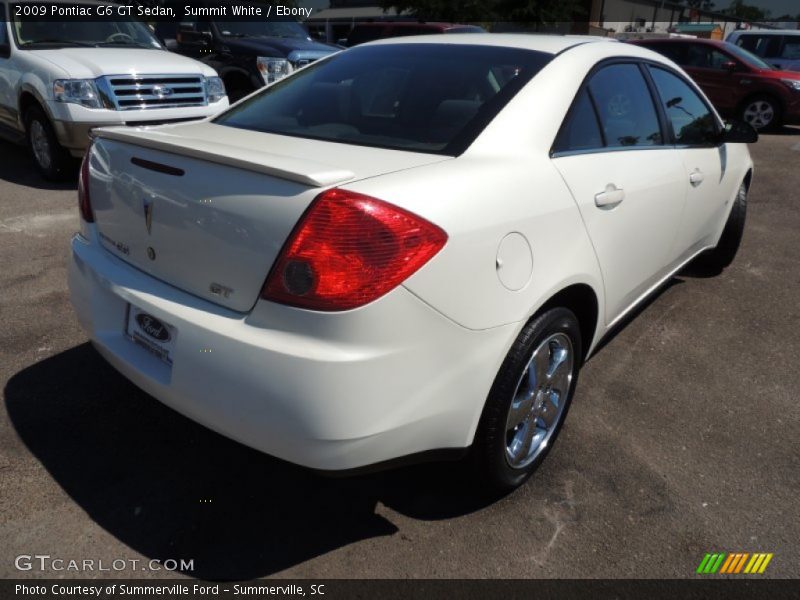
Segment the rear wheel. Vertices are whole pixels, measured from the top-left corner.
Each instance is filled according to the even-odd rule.
[[[780,104],[773,98],[769,96],[756,96],[745,101],[740,110],[740,119],[748,123],[758,130],[768,130],[780,126],[781,122],[781,111]]]
[[[556,308],[543,313],[528,324],[519,335],[502,365],[489,394],[478,428],[472,450],[474,460],[482,478],[494,488],[500,490],[510,490],[524,483],[542,462],[556,440],[567,413],[576,384],[582,351],[580,330],[576,316],[565,308]]]
[[[27,139],[32,152],[37,169],[47,180],[62,180],[71,173],[74,163],[69,152],[59,144],[54,130],[49,120],[42,109],[37,106],[33,106],[27,112],[25,116]]]

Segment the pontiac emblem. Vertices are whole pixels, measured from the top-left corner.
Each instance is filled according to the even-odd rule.
[[[144,197],[143,202],[143,206],[145,219],[145,223],[148,234],[152,233],[151,232],[152,224],[153,200]]]

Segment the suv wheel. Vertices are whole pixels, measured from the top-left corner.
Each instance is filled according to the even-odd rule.
[[[768,130],[780,126],[781,122],[781,113],[780,106],[776,100],[768,96],[758,96],[748,99],[743,105],[740,112],[740,118],[751,125],[758,130]]]
[[[52,126],[42,109],[38,107],[31,107],[25,115],[25,120],[27,137],[34,159],[37,168],[44,177],[49,180],[59,180],[64,178],[69,174],[73,164],[72,157],[59,143]]]
[[[555,308],[540,315],[526,325],[512,346],[497,375],[486,402],[473,445],[473,458],[484,481],[498,491],[508,491],[523,484],[541,463],[555,442],[567,413],[576,384],[582,353],[580,329],[575,314],[564,308]]]

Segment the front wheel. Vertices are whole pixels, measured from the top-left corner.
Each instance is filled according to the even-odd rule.
[[[717,274],[730,265],[736,257],[743,235],[746,219],[748,190],[746,184],[742,183],[739,189],[717,246],[700,254],[694,262],[697,267],[712,274]]]
[[[746,122],[752,126],[757,130],[763,131],[773,129],[781,125],[781,111],[779,103],[773,98],[768,96],[759,96],[746,100],[740,110],[740,119]]]
[[[37,168],[46,179],[54,181],[66,178],[70,173],[74,163],[69,153],[59,143],[54,130],[43,110],[36,106],[29,109],[25,116],[26,131],[28,140]]]
[[[497,375],[486,402],[472,449],[474,461],[483,479],[494,488],[503,491],[514,489],[524,483],[542,462],[556,440],[566,416],[577,381],[582,352],[580,329],[575,314],[564,308],[555,308],[545,312],[528,323],[513,344]]]

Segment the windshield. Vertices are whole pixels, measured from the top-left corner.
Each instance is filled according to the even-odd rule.
[[[272,37],[284,38],[309,39],[309,35],[305,28],[298,23],[293,21],[261,21],[229,22],[225,21],[216,23],[222,36],[233,37],[263,38]]]
[[[14,18],[13,29],[17,45],[21,48],[83,47],[122,47],[163,48],[145,24],[132,20],[110,21],[68,21],[60,22],[44,21],[34,16]]]
[[[726,43],[726,49],[737,57],[751,66],[761,69],[772,70],[776,70],[773,66],[767,63],[754,54],[734,44]]]
[[[464,151],[513,96],[552,58],[551,54],[504,47],[418,43],[354,48],[318,62],[292,76],[273,85],[218,117],[216,123],[237,128],[351,144],[417,151],[455,156]]]

